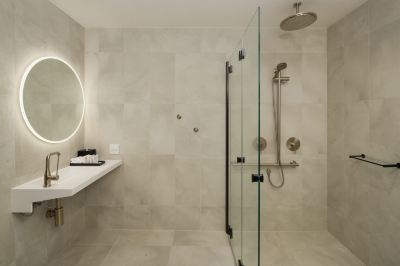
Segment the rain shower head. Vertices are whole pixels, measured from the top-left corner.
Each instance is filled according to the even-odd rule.
[[[297,2],[293,5],[296,9],[296,14],[288,17],[281,22],[280,26],[282,30],[289,31],[299,30],[307,27],[314,23],[317,19],[317,14],[313,12],[300,12],[300,7],[302,3],[303,2]]]

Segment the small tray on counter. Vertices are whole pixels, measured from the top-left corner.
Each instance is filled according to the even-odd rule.
[[[106,161],[99,160],[98,163],[70,163],[70,166],[100,166],[106,163],[104,162]]]

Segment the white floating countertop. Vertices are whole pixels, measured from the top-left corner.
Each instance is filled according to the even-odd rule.
[[[11,211],[14,213],[32,213],[33,209],[33,203],[48,200],[73,196],[80,191],[118,167],[123,164],[121,160],[106,160],[105,164],[98,166],[70,166],[60,169],[58,173],[59,175],[59,180],[55,181],[51,180],[51,187],[46,188],[43,186],[44,180],[43,176],[18,186],[11,188]]]

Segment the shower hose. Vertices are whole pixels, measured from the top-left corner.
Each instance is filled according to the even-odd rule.
[[[280,129],[280,124],[281,114],[280,110],[281,108],[280,103],[280,99],[277,99],[276,95],[275,94],[274,81],[272,81],[273,106],[274,114],[275,136],[276,145],[277,153],[277,162],[279,166],[281,174],[282,179],[281,183],[277,185],[272,182],[271,177],[271,171],[268,167],[267,172],[267,174],[268,180],[271,186],[277,189],[282,188],[284,185],[285,181],[285,177],[283,167],[281,161],[281,156]],[[278,90],[280,90],[280,84],[279,84],[278,85]],[[278,98],[280,98],[280,94],[278,94]],[[282,81],[278,80],[279,83],[280,83]],[[278,129],[279,126],[279,131]]]

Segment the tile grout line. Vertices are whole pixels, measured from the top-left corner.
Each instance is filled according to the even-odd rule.
[[[103,259],[100,265],[101,265],[106,261],[108,257],[111,253],[111,251],[115,248],[116,244],[120,241],[120,236],[117,237],[117,238],[107,253],[107,254]]]

